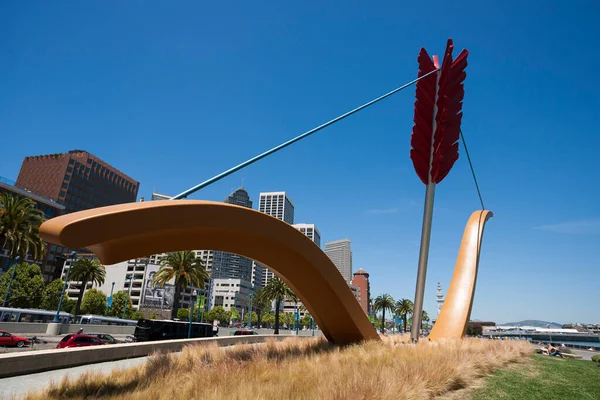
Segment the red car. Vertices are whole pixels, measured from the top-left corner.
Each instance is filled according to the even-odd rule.
[[[29,340],[26,338],[14,335],[11,334],[5,331],[0,330],[0,346],[15,346],[21,348],[29,344]]]
[[[88,335],[82,334],[68,334],[57,344],[56,348],[62,348],[83,347],[101,345],[105,344],[101,340],[96,337]]]

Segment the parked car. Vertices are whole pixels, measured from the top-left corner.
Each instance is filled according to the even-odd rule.
[[[83,347],[101,345],[105,344],[101,340],[96,337],[85,334],[68,334],[57,344],[56,348],[62,348]]]
[[[131,335],[127,335],[124,340],[125,342],[129,343],[134,342],[136,341],[135,336]]]
[[[241,329],[243,330],[236,330],[233,334],[234,336],[243,335],[258,335],[258,333],[254,331],[246,329]]]
[[[6,331],[0,330],[0,346],[15,346],[19,348],[25,347],[25,346],[30,344],[30,342],[27,338],[14,335]]]
[[[96,337],[101,340],[104,344],[113,344],[120,343],[120,341],[115,338],[111,335],[110,334],[96,333],[88,333],[88,335]]]

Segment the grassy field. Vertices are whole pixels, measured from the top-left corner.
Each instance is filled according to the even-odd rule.
[[[472,400],[505,399],[520,399],[524,400],[537,399],[551,400],[556,399],[575,399],[579,400],[592,399],[600,399],[600,369],[592,361],[572,360],[543,356],[534,356],[532,361],[526,367],[498,371],[486,380],[483,388],[475,390],[472,394]]]
[[[448,392],[467,387],[508,364],[527,360],[533,351],[530,345],[521,341],[496,341],[472,339],[441,343],[422,342],[417,345],[410,344],[407,337],[394,336],[347,347],[334,346],[321,339],[305,339],[291,338],[280,342],[270,341],[263,345],[241,345],[226,349],[209,346],[186,347],[180,355],[158,355],[142,366],[108,374],[87,374],[73,380],[66,379],[50,386],[45,392],[26,396],[30,400],[53,399],[137,399],[141,400],[220,399],[430,399]]]

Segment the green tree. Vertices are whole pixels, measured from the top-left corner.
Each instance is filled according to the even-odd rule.
[[[145,319],[144,314],[143,312],[139,310],[135,310],[132,314],[130,318],[134,320]]]
[[[115,317],[122,318],[124,310],[126,304],[126,313],[125,318],[129,318],[133,312],[133,306],[130,298],[127,292],[122,290],[117,292],[113,294],[112,304],[109,310],[109,315]]]
[[[49,310],[55,311],[58,307],[60,296],[62,293],[64,283],[61,279],[57,279],[47,284],[43,290],[42,295],[41,301],[39,307],[40,309]],[[61,311],[70,312],[68,297],[65,294],[63,297],[63,301],[61,305]]]
[[[381,333],[385,333],[385,314],[386,310],[391,311],[394,309],[394,299],[388,294],[382,294],[376,298],[374,304],[374,308],[375,312],[382,311]]]
[[[105,280],[105,275],[106,273],[105,268],[97,259],[81,258],[75,261],[71,269],[70,278],[74,281],[80,281],[81,285],[78,296],[75,314],[79,315],[85,290],[88,282],[92,282],[92,284],[96,284],[99,286],[103,284]]]
[[[107,298],[105,294],[97,289],[93,288],[87,291],[86,291],[81,304],[81,310],[83,314],[105,315],[107,304]]]
[[[257,313],[253,311],[252,314],[251,319],[251,323],[253,324],[257,324],[258,320],[258,315]]]
[[[271,301],[275,300],[275,327],[274,334],[279,334],[279,320],[280,314],[279,312],[281,304],[286,298],[293,300],[297,300],[296,296],[290,288],[278,277],[274,277],[270,279],[267,285],[263,290],[263,295]]]
[[[62,311],[75,315],[76,301],[69,298],[65,295],[61,307],[61,311]]]
[[[254,293],[253,308],[257,310],[257,315],[258,320],[262,322],[262,316],[263,312],[267,312],[271,310],[272,305],[272,301],[267,298],[264,294],[264,289],[257,289]]]
[[[184,308],[180,308],[177,313],[177,318],[183,321],[189,321],[189,316],[190,314],[188,309]]]
[[[311,322],[311,315],[307,312],[306,312],[300,321],[300,324],[304,327],[310,328]]]
[[[403,331],[405,332],[407,331],[408,315],[413,313],[414,305],[412,301],[408,299],[401,299],[396,302],[394,309],[395,315],[402,318],[403,326]]]
[[[205,269],[202,259],[196,257],[195,252],[189,251],[180,251],[169,253],[160,259],[161,268],[154,276],[153,283],[162,286],[174,279],[175,291],[172,313],[172,318],[176,317],[181,293],[186,287],[204,287],[205,283],[208,278],[208,274]]]
[[[20,257],[22,263],[25,259],[26,255],[30,254],[34,260],[39,260],[43,259],[47,247],[39,235],[39,227],[44,220],[44,215],[42,211],[36,208],[36,204],[33,200],[5,192],[0,194],[0,243],[2,243],[2,248],[8,250],[11,268],[6,275],[13,278],[15,277],[18,269],[18,265],[13,265],[16,257]],[[9,306],[8,298],[4,303],[4,294],[9,292],[9,296],[12,289],[12,279],[8,278],[6,286],[3,289],[3,306]],[[37,295],[42,296],[40,291]],[[38,304],[41,298],[38,297]]]
[[[275,323],[275,318],[273,314],[269,312],[270,313],[264,313],[262,316],[262,318],[261,323],[266,327],[270,327],[274,325]]]
[[[422,312],[422,326],[425,322],[426,323],[430,321],[430,319],[427,312],[424,309]]]
[[[205,320],[209,322],[213,322],[211,321],[217,320],[221,323],[228,323],[230,319],[230,313],[225,310],[222,306],[216,306],[205,314]]]
[[[152,312],[149,317],[149,319],[153,320],[158,318],[158,314],[156,312]]]
[[[41,270],[39,266],[35,264],[21,263],[22,264],[12,266],[7,272],[0,277],[0,298],[3,299],[8,288],[13,272],[14,272],[14,278],[10,287],[10,290],[6,305],[8,307],[31,308],[38,308],[41,302],[44,289],[44,281],[41,275]]]

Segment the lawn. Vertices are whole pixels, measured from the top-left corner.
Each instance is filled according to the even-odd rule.
[[[472,392],[472,400],[505,399],[543,399],[547,400],[558,399],[576,399],[580,400],[589,399],[600,399],[600,370],[595,363],[589,361],[562,359],[544,356],[534,356],[530,364],[523,368],[506,369],[497,371],[485,381],[485,386]]]

